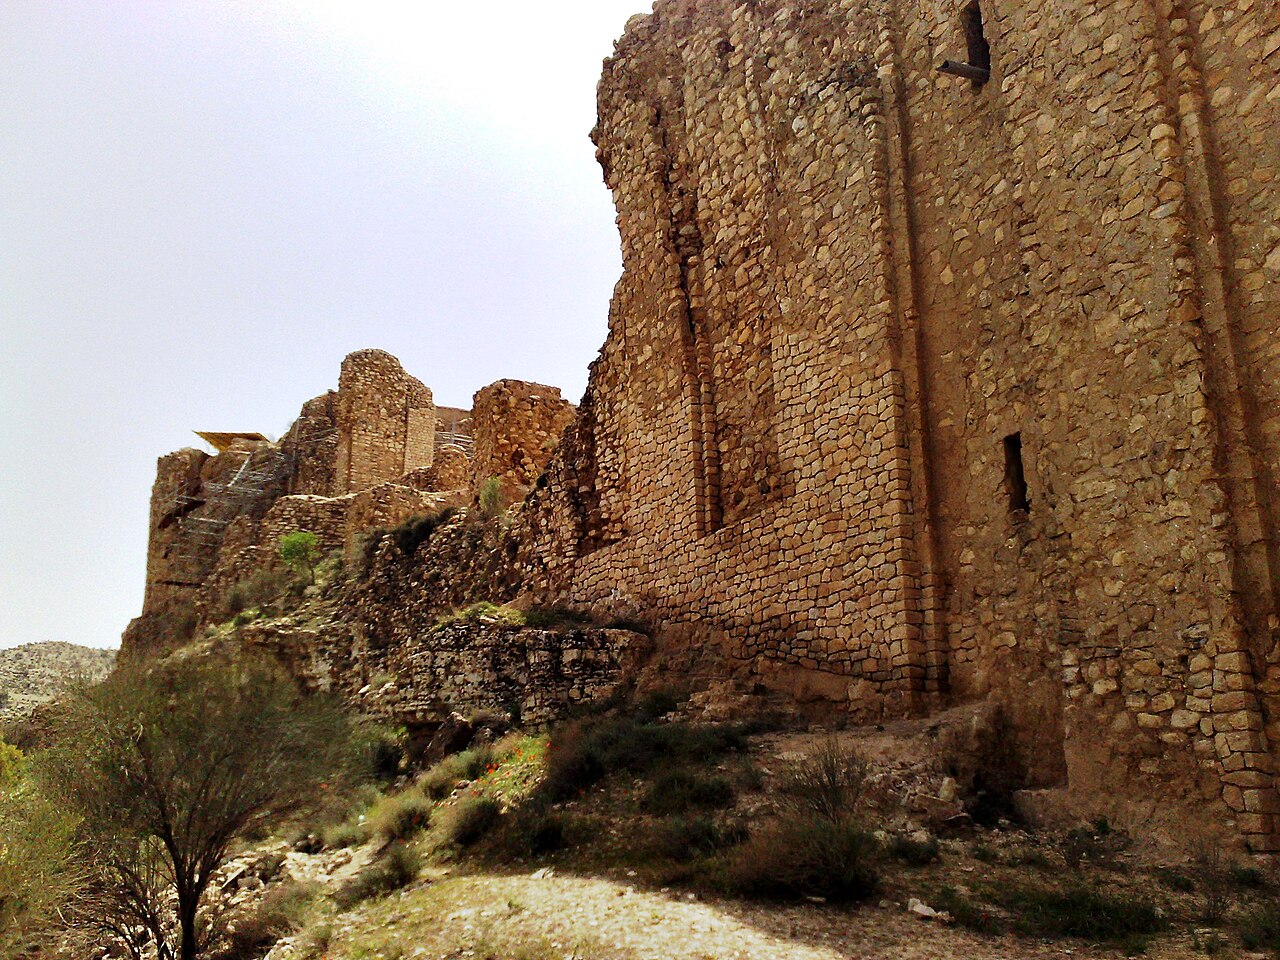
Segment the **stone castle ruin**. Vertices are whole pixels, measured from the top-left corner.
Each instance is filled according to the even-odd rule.
[[[659,644],[715,659],[724,690],[786,698],[822,715],[878,720],[983,700],[997,707],[1026,800],[1164,825],[1220,823],[1256,850],[1280,850],[1276,765],[1280,744],[1280,529],[1276,488],[1280,457],[1280,6],[1248,0],[979,0],[659,0],[652,14],[633,18],[603,70],[595,144],[618,211],[625,270],[612,303],[609,333],[576,416],[525,402],[517,388],[476,399],[470,464],[450,466],[450,484],[492,474],[530,492],[512,519],[501,581],[509,595],[652,622]],[[213,509],[175,498],[231,485],[236,470],[271,476],[257,505],[226,525],[208,578],[287,508],[339,529],[362,508],[377,518],[424,506],[442,484],[401,482],[433,467],[429,393],[403,384],[387,402],[326,397],[308,404],[297,438],[248,448],[235,463],[186,451],[161,460],[149,574],[148,609],[187,586],[174,558],[183,519]],[[481,411],[536,439],[514,452],[482,424]],[[342,410],[379,413],[361,436],[342,435]],[[367,508],[332,504],[365,496]]]
[[[397,359],[380,350],[363,350],[344,359],[338,389],[308,402],[286,435],[277,443],[253,433],[199,433],[219,451],[213,457],[197,449],[184,449],[160,458],[152,494],[146,591],[143,612],[124,635],[123,650],[128,654],[166,649],[201,623],[213,620],[230,589],[276,561],[280,537],[298,530],[316,534],[321,551],[354,557],[364,532],[469,501],[476,485],[496,476],[517,499],[545,464],[554,445],[546,441],[572,419],[574,409],[555,388],[506,379],[477,392],[475,412],[446,408],[441,416],[427,387],[404,371]],[[514,408],[524,413],[516,419],[504,415]]]

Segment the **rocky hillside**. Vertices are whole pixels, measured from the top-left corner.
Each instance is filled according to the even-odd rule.
[[[67,679],[83,675],[95,679],[105,676],[114,664],[116,650],[89,648],[61,642],[46,642],[0,650],[0,721],[15,719],[25,715],[37,705],[52,698]]]

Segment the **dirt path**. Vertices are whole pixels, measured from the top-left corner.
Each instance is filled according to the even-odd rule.
[[[438,878],[339,918],[326,960],[696,960],[972,960],[1038,960],[1043,957],[1088,960],[1120,957],[1121,953],[1076,943],[1045,944],[1005,937],[981,937],[932,921],[917,919],[898,907],[869,907],[849,912],[818,906],[768,907],[692,899],[687,895],[639,890],[604,879],[569,876],[479,874]],[[1165,944],[1148,956],[1168,960],[1205,956],[1184,946]],[[289,950],[272,952],[272,960],[287,960]]]

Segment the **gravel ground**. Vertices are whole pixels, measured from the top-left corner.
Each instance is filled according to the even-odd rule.
[[[767,907],[697,900],[686,895],[643,891],[603,879],[537,874],[516,876],[480,875],[444,877],[343,917],[326,957],[330,960],[679,960],[851,960],[856,957],[880,960],[1031,960],[1038,958],[1115,958],[1120,953],[1076,943],[1040,943],[1007,937],[980,937],[935,921],[918,919],[897,906],[879,906],[847,911],[817,906]],[[1151,951],[1150,957],[1171,960],[1205,956],[1179,944],[1165,944]],[[272,957],[285,960],[290,952],[280,949]]]

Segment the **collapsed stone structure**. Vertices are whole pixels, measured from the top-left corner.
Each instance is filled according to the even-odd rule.
[[[398,360],[381,350],[362,350],[343,360],[338,389],[308,402],[286,436],[276,444],[257,434],[200,434],[219,445],[217,455],[187,448],[160,458],[152,496],[146,591],[143,612],[125,632],[121,648],[125,657],[163,650],[188,637],[200,624],[217,619],[231,590],[277,562],[280,537],[300,530],[314,533],[324,553],[341,550],[349,560],[356,555],[366,532],[469,500],[474,482],[508,473],[515,462],[540,470],[552,452],[546,438],[573,414],[554,387],[504,380],[487,391],[546,399],[536,410],[546,412],[506,423],[499,415],[472,416],[471,412],[446,407],[439,417],[429,389],[404,371]],[[513,496],[521,496],[528,488],[512,484]]]
[[[408,639],[425,613],[490,582],[494,600],[518,596],[654,623],[660,646],[718,659],[721,676],[825,714],[876,720],[985,699],[1000,709],[1015,777],[1035,802],[1159,825],[1224,827],[1258,851],[1280,849],[1275,763],[1280,736],[1280,566],[1275,479],[1280,467],[1280,140],[1280,8],[1250,0],[1068,0],[1058,3],[868,0],[663,0],[629,24],[600,81],[596,145],[618,212],[625,268],[585,399],[542,475],[476,435],[475,454],[493,463],[466,476],[504,475],[534,487],[484,564],[468,553],[466,589],[449,579],[458,555],[433,545],[408,565],[384,567],[358,605],[362,622]],[[161,471],[182,479],[226,469],[181,458]]]

